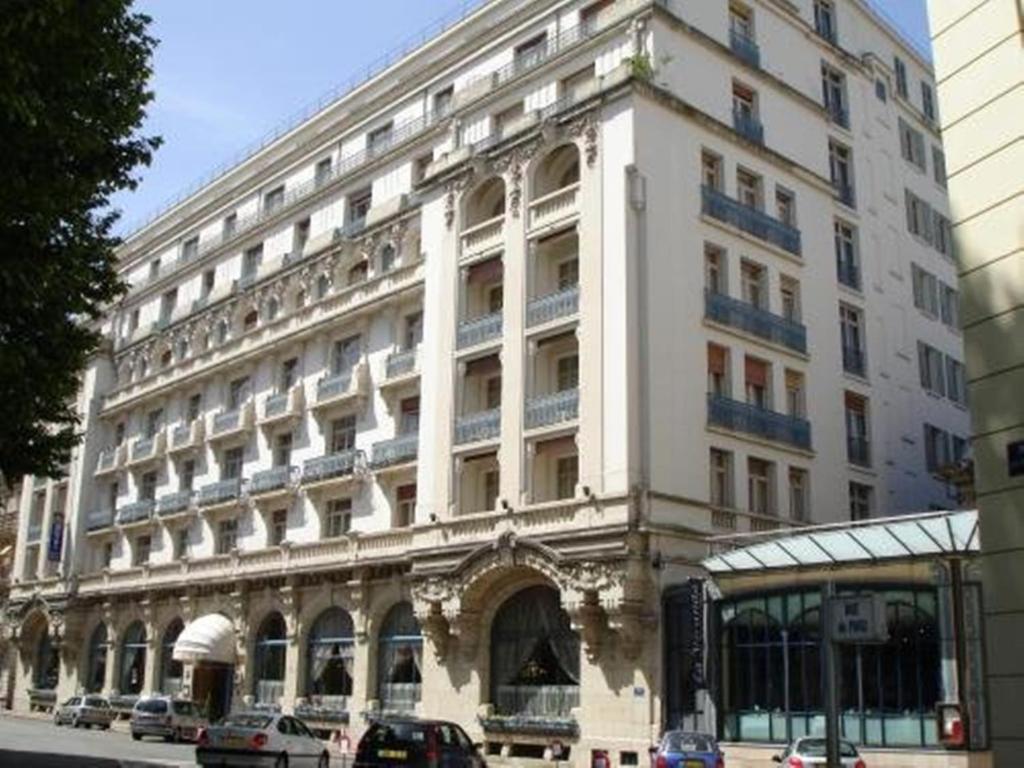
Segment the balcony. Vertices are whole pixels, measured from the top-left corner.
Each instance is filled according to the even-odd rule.
[[[126,448],[123,444],[106,448],[99,452],[95,474],[98,476],[116,471],[124,465],[126,456]]]
[[[417,459],[419,438],[418,433],[410,433],[397,436],[392,439],[375,443],[372,447],[371,460],[370,464],[371,468],[378,471],[388,468],[413,462]]]
[[[497,312],[461,322],[457,332],[457,348],[462,349],[477,346],[501,336],[503,327],[503,316],[501,312]]]
[[[262,425],[269,425],[300,418],[304,404],[304,389],[301,382],[293,385],[286,391],[268,395],[264,400],[262,414],[258,422]]]
[[[578,313],[580,290],[578,284],[569,288],[534,299],[528,302],[527,309],[527,326],[531,327],[548,323],[558,319],[574,316]]]
[[[526,429],[535,429],[578,419],[579,393],[578,388],[572,389],[527,399],[525,410]]]
[[[800,231],[752,207],[745,205],[710,187],[702,186],[702,213],[796,255],[801,255],[801,238]]]
[[[577,215],[579,211],[580,184],[577,182],[545,195],[531,202],[528,209],[529,223],[529,229],[533,230],[554,224]]]
[[[164,455],[166,443],[166,433],[161,430],[153,435],[140,437],[132,444],[128,464],[134,466],[145,464],[159,459]]]
[[[241,478],[234,478],[205,485],[199,490],[198,503],[199,507],[208,507],[237,502],[241,495]]]
[[[114,525],[114,520],[115,516],[113,510],[93,510],[86,514],[86,532],[90,533],[99,531],[112,529]]]
[[[842,104],[830,102],[825,104],[825,107],[831,122],[845,129],[849,129],[849,112]]]
[[[163,495],[157,500],[156,509],[158,517],[168,517],[180,514],[186,512],[190,509],[193,497],[193,492],[189,490],[185,490]]]
[[[222,440],[243,434],[251,430],[253,425],[253,402],[249,400],[232,409],[227,409],[213,416],[209,438],[213,440]]]
[[[746,112],[733,108],[733,124],[734,130],[742,136],[751,141],[758,144],[764,144],[763,126],[756,116],[748,112]]]
[[[811,430],[810,423],[804,419],[780,413],[718,395],[708,394],[708,421],[709,425],[751,435],[806,450],[811,449]]]
[[[856,207],[854,187],[850,184],[839,180],[833,180],[832,183],[834,197],[847,207],[852,208]]]
[[[856,436],[847,436],[847,454],[849,463],[858,466],[868,468],[871,466],[871,459],[870,444],[866,437]]]
[[[151,518],[155,507],[155,502],[151,499],[142,499],[130,504],[118,508],[116,518],[116,524],[123,526],[148,522]]]
[[[500,420],[501,412],[499,407],[491,410],[482,411],[457,418],[455,426],[455,444],[470,443],[497,438],[500,434]]]
[[[705,290],[705,316],[708,320],[746,332],[801,353],[807,353],[806,328],[801,324],[720,293]]]
[[[398,351],[390,354],[386,361],[385,372],[386,382],[393,382],[399,379],[403,379],[418,375],[418,347],[410,349]]]
[[[858,376],[862,378],[866,378],[866,352],[861,348],[844,345],[842,349],[843,368],[845,372]]]
[[[504,233],[505,217],[504,213],[463,230],[461,237],[462,249],[461,259],[467,259],[501,247],[504,242]]]
[[[192,421],[178,425],[171,432],[170,444],[167,449],[169,453],[175,453],[198,449],[202,444],[205,432],[204,420],[198,417]]]
[[[736,28],[730,29],[730,48],[740,59],[750,66],[756,68],[760,68],[760,56],[759,47],[755,40]]]
[[[861,291],[861,276],[859,268],[856,264],[841,261],[837,261],[837,278],[840,284],[857,291]]]
[[[360,451],[353,449],[343,451],[307,460],[303,466],[301,480],[302,484],[323,484],[333,480],[341,480],[350,479],[354,477],[360,455]]]
[[[248,490],[250,497],[276,495],[289,490],[296,468],[289,464],[254,473],[249,483]]]
[[[368,395],[369,387],[369,373],[367,363],[359,362],[350,370],[321,378],[317,383],[315,409],[321,409],[343,404],[355,399],[362,399]]]

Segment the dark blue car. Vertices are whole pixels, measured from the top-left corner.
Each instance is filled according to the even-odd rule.
[[[679,731],[667,731],[663,737],[659,745],[651,750],[653,768],[725,768],[724,754],[720,750],[714,737],[707,734]]]

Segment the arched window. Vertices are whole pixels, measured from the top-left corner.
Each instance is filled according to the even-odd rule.
[[[499,177],[492,177],[476,187],[468,197],[466,203],[464,228],[468,229],[503,215],[506,207],[505,182]]]
[[[505,715],[522,715],[556,717],[569,717],[571,709],[579,705],[580,644],[578,635],[572,631],[568,615],[561,609],[558,590],[545,586],[525,588],[507,600],[496,613],[491,632],[491,693],[496,712]]]
[[[144,687],[144,681],[147,647],[147,641],[144,625],[139,621],[135,621],[125,632],[121,647],[121,665],[119,687],[119,692],[124,695],[139,695]]]
[[[94,629],[89,642],[85,686],[87,693],[97,693],[103,690],[105,682],[108,646],[108,635],[106,625],[102,622]]]
[[[184,628],[184,622],[180,619],[174,619],[164,632],[161,647],[160,672],[160,681],[159,690],[165,694],[176,695],[181,689],[183,673],[183,666],[182,662],[174,660],[173,653],[175,643]]]
[[[556,148],[541,160],[537,166],[533,179],[532,199],[536,200],[578,183],[580,179],[580,158],[578,148],[573,144],[567,144]]]
[[[331,607],[322,612],[315,621],[310,631],[307,645],[306,695],[315,705],[343,710],[347,708],[347,699],[352,693],[352,675],[354,632],[352,619],[347,612],[337,607]]]
[[[276,707],[283,693],[285,670],[285,654],[287,642],[286,624],[280,613],[273,612],[263,620],[257,635],[255,649],[255,666],[254,693],[257,703]]]
[[[59,676],[59,653],[57,647],[52,642],[49,632],[49,627],[44,624],[42,628],[37,649],[33,680],[35,688],[42,690],[52,690],[57,687]]]
[[[410,711],[420,699],[421,684],[422,635],[411,606],[407,601],[392,607],[383,622],[378,642],[378,694],[382,710],[387,711]]]

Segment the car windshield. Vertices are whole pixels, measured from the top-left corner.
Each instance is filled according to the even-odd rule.
[[[230,727],[253,729],[265,729],[271,723],[271,717],[256,712],[251,714],[236,714],[228,716],[223,722],[223,726]]]
[[[182,715],[194,715],[195,711],[192,703],[188,701],[175,701],[172,706],[175,714]]]
[[[376,723],[368,732],[365,738],[367,743],[381,745],[385,744],[404,743],[422,744],[426,742],[426,729],[424,724],[408,722],[395,722],[393,723]]]
[[[102,708],[107,706],[106,702],[103,698],[99,697],[87,697],[84,701],[85,705],[91,707],[95,707]]]
[[[812,757],[825,757],[827,748],[825,739],[807,739],[800,742],[799,743],[795,752],[801,756]],[[857,757],[858,753],[851,742],[840,741],[840,757]]]
[[[139,701],[136,705],[136,710],[145,713],[166,713],[168,709],[167,700],[157,699]]]
[[[677,732],[672,732],[665,735],[664,748],[666,752],[714,752],[716,748],[713,740],[708,736],[702,734],[698,734]]]

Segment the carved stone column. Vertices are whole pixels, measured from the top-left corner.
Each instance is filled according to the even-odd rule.
[[[300,638],[303,633],[300,624],[300,595],[292,583],[280,589],[279,595],[282,602],[282,611],[286,626],[286,638],[284,692],[280,703],[284,712],[293,712],[296,700],[304,694],[304,667],[300,644]]]
[[[145,628],[146,644],[146,653],[142,689],[142,693],[158,691],[161,686],[158,673],[158,651],[160,643],[152,598],[147,596],[142,603],[143,620]]]
[[[233,694],[234,704],[241,704],[245,696],[250,695],[252,686],[251,649],[254,640],[250,637],[250,623],[248,614],[249,602],[247,592],[242,588],[231,593],[232,617],[235,631],[236,651],[236,662],[234,672],[234,683]]]

